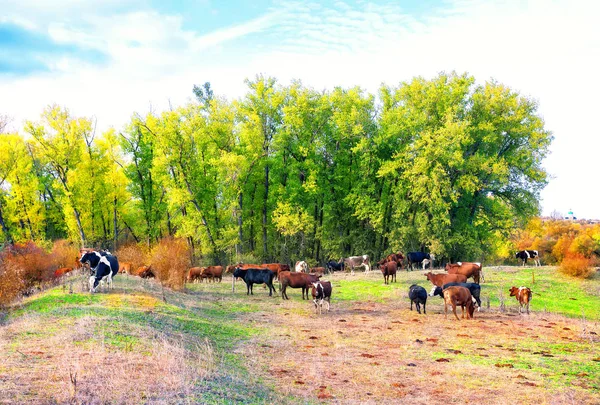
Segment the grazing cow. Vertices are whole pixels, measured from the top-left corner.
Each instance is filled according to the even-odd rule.
[[[187,281],[188,283],[192,283],[197,281],[200,280],[201,282],[202,268],[200,267],[193,267],[188,270]]]
[[[407,255],[407,259],[408,263],[407,270],[407,272],[409,267],[412,272],[413,269],[413,264],[418,264],[422,263],[424,259],[427,259],[431,261],[431,262],[433,266],[433,260],[435,260],[435,256],[432,254],[421,252],[409,252]]]
[[[156,275],[154,271],[151,266],[140,266],[137,271],[137,275],[142,278],[156,278]]]
[[[424,305],[423,306],[423,313],[426,314],[426,310],[427,292],[423,287],[412,284],[409,288],[409,297],[411,301],[411,310],[412,312],[413,302],[415,303],[416,309],[420,315],[420,304]]]
[[[351,274],[354,274],[354,267],[365,267],[365,273],[369,272],[370,270],[369,258],[368,255],[362,255],[360,256],[352,256],[347,258],[343,258],[342,260],[345,268],[350,267],[351,271]]]
[[[534,261],[536,265],[536,267],[541,265],[539,258],[539,252],[536,250],[523,250],[516,253],[516,257],[517,259],[521,259],[523,263],[522,265],[525,266],[525,263],[526,265],[528,259],[534,259]]]
[[[297,261],[295,264],[294,268],[296,272],[301,272],[308,273],[309,271],[309,267],[306,261]]]
[[[454,264],[450,263],[446,263],[445,270],[450,274],[463,274],[468,278],[472,277],[475,283],[479,284],[481,278],[482,282],[484,280],[481,263],[477,262],[473,263],[469,262],[459,262]]]
[[[280,273],[281,293],[283,299],[289,299],[286,292],[287,287],[294,288],[302,288],[302,299],[305,299],[305,294],[307,299],[309,299],[309,290],[311,283],[319,281],[321,275],[302,273],[298,273],[285,271]]]
[[[119,269],[119,273],[131,274],[132,267],[133,267],[131,263],[121,263]]]
[[[330,260],[326,263],[326,267],[329,272],[337,271],[341,271],[344,269],[344,265],[342,261],[338,262]]]
[[[275,288],[273,286],[273,279],[275,278],[275,274],[271,271],[267,269],[263,269],[251,268],[245,270],[238,268],[234,269],[233,277],[236,278],[238,277],[243,279],[247,286],[247,295],[253,295],[253,284],[266,284],[269,289],[269,296],[272,296],[272,293],[275,292]]]
[[[325,274],[326,270],[324,267],[312,267],[314,268],[310,268],[309,273],[312,274],[316,274],[321,275],[321,276]]]
[[[74,268],[67,267],[63,267],[58,269],[54,272],[54,277],[57,278],[62,276],[74,270],[72,269]]]
[[[479,312],[481,308],[480,291],[481,288],[479,284],[475,283],[457,283],[453,282],[449,283],[443,285],[443,287],[433,286],[429,296],[434,296],[438,295],[443,298],[443,289],[447,288],[451,286],[459,286],[463,287],[468,288],[472,296],[474,301],[478,307]]]
[[[397,265],[398,264],[394,261],[390,261],[380,266],[381,271],[383,275],[385,284],[389,284],[391,277],[391,281],[394,282],[396,281]]]
[[[532,296],[532,290],[527,287],[522,287],[524,286],[518,288],[513,286],[510,290],[510,296],[515,296],[518,301],[520,306],[519,309],[519,313],[522,313],[522,309],[524,306],[528,315],[529,313],[529,306]]]
[[[313,302],[315,306],[315,312],[321,314],[322,314],[322,309],[323,303],[325,300],[327,307],[326,312],[329,312],[330,308],[330,300],[332,291],[332,287],[331,282],[327,281],[319,281],[312,283],[312,292]]]
[[[90,266],[92,273],[89,280],[90,293],[94,293],[101,280],[106,279],[110,290],[112,287],[112,279],[118,272],[119,268],[119,264],[116,257],[106,252],[93,252],[88,252],[83,255],[80,260],[81,264],[86,263]]]
[[[222,281],[223,267],[221,266],[207,266],[209,267],[202,268],[201,275],[202,278],[207,278],[209,281],[212,280],[214,281],[217,280],[220,282]]]
[[[465,316],[465,308],[466,306],[467,319],[473,319],[474,307],[473,300],[470,292],[467,288],[459,286],[451,286],[443,290],[443,294],[445,306],[445,318],[447,318],[447,313],[448,305],[451,305],[455,316],[457,320],[460,320],[457,315],[456,310],[457,305],[460,305],[462,310],[462,318],[466,317]]]
[[[467,279],[466,276],[459,274],[442,274],[444,273],[437,274],[431,273],[433,272],[429,272],[425,274],[426,278],[430,281],[435,285],[441,287],[445,284],[452,282],[460,282],[458,283],[466,282]]]

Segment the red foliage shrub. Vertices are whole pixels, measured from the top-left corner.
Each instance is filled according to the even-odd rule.
[[[133,244],[128,244],[121,247],[115,252],[115,255],[118,259],[120,264],[126,263],[130,263],[133,270],[137,269],[142,266],[150,264],[149,255],[147,249],[138,244],[132,243]]]
[[[586,278],[590,276],[594,272],[592,259],[587,258],[579,253],[567,253],[567,254],[560,265],[559,270],[564,274],[576,277],[582,278]]]
[[[151,265],[161,283],[165,286],[176,290],[183,289],[185,281],[185,276],[187,271],[190,266],[190,253],[188,245],[186,241],[182,239],[164,238],[154,248],[151,255]]]

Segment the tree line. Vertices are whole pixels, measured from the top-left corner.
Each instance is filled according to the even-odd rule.
[[[539,193],[549,178],[541,164],[553,139],[537,111],[537,102],[493,80],[479,85],[470,74],[442,73],[430,80],[419,77],[395,86],[382,85],[375,96],[358,87],[318,91],[297,81],[282,86],[275,78],[260,75],[246,81],[247,93],[233,102],[214,94],[209,83],[193,88],[194,101],[160,113],[134,114],[126,126],[97,134],[93,119],[73,116],[68,109],[54,105],[44,110],[39,120],[26,122],[21,132],[0,134],[0,224],[4,242],[69,239],[84,245],[114,248],[131,241],[150,246],[165,236],[184,238],[193,252],[194,261],[222,262],[247,258],[269,262],[307,259],[314,263],[353,254],[368,254],[376,258],[390,251],[432,251],[445,258],[463,260],[489,258],[509,239],[510,232],[539,212]]]

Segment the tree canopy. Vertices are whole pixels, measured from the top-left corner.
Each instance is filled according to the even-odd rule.
[[[377,257],[393,250],[427,250],[452,260],[480,260],[493,256],[515,228],[539,212],[539,194],[549,178],[541,164],[553,139],[537,112],[537,102],[493,80],[480,85],[468,74],[442,73],[430,80],[419,77],[395,86],[382,85],[376,96],[358,87],[317,91],[297,81],[282,86],[275,78],[260,75],[247,81],[247,94],[232,102],[214,93],[209,83],[193,87],[194,101],[162,113],[134,114],[126,127],[96,135],[94,120],[74,116],[65,108],[50,105],[37,121],[26,122],[23,134],[0,133],[0,222],[3,241],[68,238],[83,244],[110,247],[132,240],[150,245],[167,235],[186,238],[197,259],[222,262],[247,257],[265,261],[307,259],[314,263],[353,254],[367,254]]]

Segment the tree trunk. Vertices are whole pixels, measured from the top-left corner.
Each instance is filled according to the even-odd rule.
[[[0,203],[0,225],[1,225],[5,240],[10,244],[12,244],[13,243],[12,236],[9,229],[6,224],[3,217],[2,207],[1,200]]]
[[[117,248],[118,231],[117,222],[117,198],[115,195],[113,202],[113,252],[116,252]]]
[[[269,167],[268,163],[265,167],[265,189],[263,201],[262,216],[262,228],[263,250],[263,261],[268,262],[268,257],[267,234],[267,207],[269,187]]]
[[[250,252],[252,252],[253,253],[256,247],[255,244],[254,220],[254,204],[256,193],[257,184],[255,182],[253,190],[250,207],[250,217],[249,215],[250,221],[249,242]]]
[[[28,228],[30,233],[31,239],[35,239],[35,237],[30,219],[28,213],[26,205],[23,194],[22,192],[20,195],[21,204],[25,215]],[[17,184],[18,185],[20,189],[20,180],[18,175],[16,176]]]
[[[236,248],[236,252],[238,255],[243,253],[243,193],[241,190],[238,196],[238,211],[237,215],[238,231],[238,237],[239,241]]]

